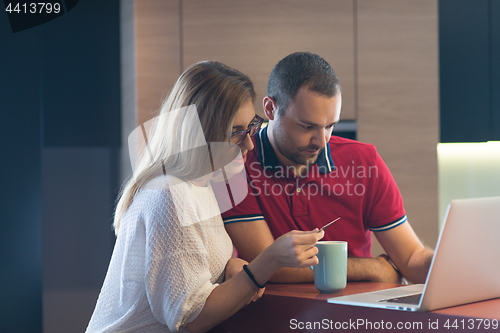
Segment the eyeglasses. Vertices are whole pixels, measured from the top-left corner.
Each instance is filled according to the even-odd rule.
[[[241,131],[232,132],[229,139],[229,143],[232,145],[237,145],[241,143],[245,140],[247,133],[251,137],[257,134],[260,129],[264,119],[257,115],[255,115],[255,116],[250,123],[247,130]]]

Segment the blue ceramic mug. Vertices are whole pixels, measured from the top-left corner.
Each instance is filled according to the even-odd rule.
[[[314,280],[315,286],[321,293],[334,293],[339,292],[346,287],[347,279],[347,242],[343,241],[321,241],[316,244],[318,251],[317,256],[319,260],[318,265],[309,267],[314,271]]]

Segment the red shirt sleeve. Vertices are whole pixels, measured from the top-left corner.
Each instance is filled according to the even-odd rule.
[[[390,171],[376,150],[373,166],[371,169],[371,176],[373,183],[372,189],[373,193],[371,205],[369,209],[367,220],[369,229],[375,232],[389,230],[403,223],[407,220],[402,197],[395,181]]]
[[[248,189],[248,193],[241,202],[234,202],[235,206],[231,209],[227,210],[221,214],[224,224],[234,223],[241,222],[246,222],[264,219],[262,211],[256,199],[257,194],[251,185],[251,179],[247,177],[246,185]]]

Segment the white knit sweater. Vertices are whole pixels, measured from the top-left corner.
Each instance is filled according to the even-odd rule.
[[[92,317],[86,332],[153,332],[186,331],[183,327],[197,317],[213,289],[222,282],[225,266],[232,253],[232,243],[224,228],[211,187],[200,187],[189,183],[182,183],[176,177],[167,176],[155,179],[156,185],[160,185],[142,189],[135,197],[131,205],[123,217],[108,271]]]

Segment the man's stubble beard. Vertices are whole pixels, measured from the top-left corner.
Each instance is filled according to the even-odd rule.
[[[307,146],[293,149],[287,144],[288,141],[285,133],[281,130],[279,126],[276,126],[273,130],[273,136],[275,145],[277,150],[285,157],[292,162],[299,165],[311,165],[316,163],[317,159],[324,149],[324,147],[319,150],[318,154],[312,159],[308,159],[303,156],[303,152],[307,149],[316,148],[318,147],[311,147]]]

